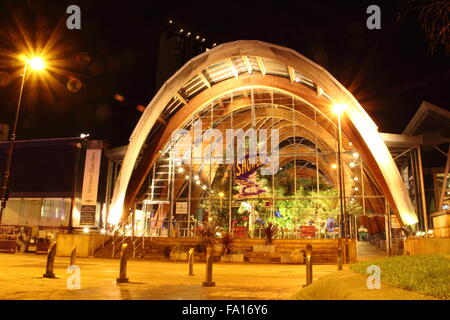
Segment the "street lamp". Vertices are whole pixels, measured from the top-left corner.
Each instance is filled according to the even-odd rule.
[[[37,71],[45,69],[45,64],[44,60],[40,57],[33,57],[29,58],[23,55],[22,54],[21,59],[24,63],[22,78],[18,101],[15,118],[12,128],[10,136],[8,149],[7,154],[7,158],[5,167],[2,187],[0,193],[0,225],[2,218],[3,212],[6,207],[6,203],[8,199],[8,185],[13,151],[13,147],[16,136],[16,131],[18,119],[21,103],[24,85],[26,77],[26,73],[28,66],[33,70]]]
[[[345,188],[343,176],[342,151],[342,138],[341,117],[348,105],[341,103],[333,105],[332,111],[337,115],[338,121],[338,163],[339,185],[339,193],[340,209],[341,223],[342,221],[341,235],[345,240],[345,259],[348,263],[348,222],[347,211],[345,207]]]

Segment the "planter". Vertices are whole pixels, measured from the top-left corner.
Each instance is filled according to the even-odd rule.
[[[213,244],[212,251],[212,255],[217,256],[217,255],[221,255],[223,250],[222,245],[220,244],[215,244],[214,246]]]
[[[186,252],[171,251],[169,257],[171,261],[187,261],[188,259],[188,253]]]
[[[238,254],[233,254],[225,255],[221,256],[221,262],[244,262],[244,254],[242,253]]]
[[[294,264],[304,264],[305,262],[304,256],[302,254],[296,253],[284,253],[282,254],[281,255],[281,263]]]
[[[253,245],[253,252],[273,253],[275,252],[275,245]]]

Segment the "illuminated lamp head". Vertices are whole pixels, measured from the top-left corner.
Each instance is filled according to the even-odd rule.
[[[335,113],[336,115],[340,115],[347,109],[347,105],[343,103],[337,103],[339,104],[334,104],[332,108],[334,114]]]

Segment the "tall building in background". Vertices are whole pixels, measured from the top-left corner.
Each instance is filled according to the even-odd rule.
[[[178,70],[188,61],[192,58],[208,50],[217,44],[208,40],[204,34],[196,31],[192,28],[172,20],[168,20],[167,24],[160,36],[157,70],[156,88],[157,90]]]
[[[0,123],[0,141],[7,141],[8,139],[9,129],[9,125]]]

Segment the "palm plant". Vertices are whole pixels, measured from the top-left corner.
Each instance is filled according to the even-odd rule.
[[[212,247],[217,241],[216,234],[220,229],[218,225],[215,224],[217,223],[211,222],[207,222],[202,225],[202,227],[198,230],[198,234],[201,239],[202,239],[202,243],[206,245],[206,246],[210,246]]]
[[[264,229],[264,232],[266,239],[265,245],[272,245],[273,243],[274,237],[277,235],[278,231],[278,226],[275,224],[271,222],[270,221]]]
[[[232,249],[231,246],[234,240],[234,239],[233,235],[229,232],[227,232],[222,236],[221,241],[223,252],[223,254],[227,255],[231,254]]]

